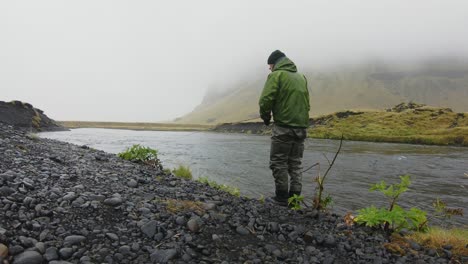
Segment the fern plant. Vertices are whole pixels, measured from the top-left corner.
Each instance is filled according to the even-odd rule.
[[[378,208],[372,205],[372,206],[358,210],[358,216],[354,219],[357,223],[372,227],[378,227],[382,228],[386,231],[395,230],[399,230],[405,228],[419,231],[427,229],[427,213],[417,208],[412,208],[409,210],[405,210],[397,204],[397,200],[400,196],[400,195],[408,190],[411,183],[409,175],[400,176],[401,183],[390,185],[383,181],[370,187],[370,191],[379,191],[391,200],[388,208]]]

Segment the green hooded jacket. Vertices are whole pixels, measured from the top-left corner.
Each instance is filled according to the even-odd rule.
[[[309,109],[310,111],[309,95],[306,77],[297,72],[296,66],[289,58],[285,57],[278,60],[274,66],[273,71],[269,75],[266,82],[259,100],[260,114],[261,117],[269,117],[272,111],[275,124],[282,126],[304,128],[309,127]]]

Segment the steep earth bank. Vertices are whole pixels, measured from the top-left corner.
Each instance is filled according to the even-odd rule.
[[[56,131],[67,130],[59,125],[53,120],[47,117],[42,110],[34,108],[31,104],[18,101],[14,101],[8,102],[0,101],[0,122],[22,128],[28,129],[32,131]]]

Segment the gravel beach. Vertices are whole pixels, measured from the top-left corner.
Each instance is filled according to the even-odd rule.
[[[89,148],[47,139],[41,139],[22,130],[0,123],[0,263],[26,264],[105,263],[374,263],[449,263],[451,255],[449,250],[442,255],[413,243],[400,254],[388,250],[384,245],[389,242],[389,237],[381,232],[362,227],[345,225],[343,217],[329,212],[320,212],[310,209],[295,211],[269,203],[243,197],[236,197],[195,181],[182,179],[164,173],[162,169],[129,162],[107,153]]]

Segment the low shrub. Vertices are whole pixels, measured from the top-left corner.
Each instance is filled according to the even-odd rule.
[[[305,196],[294,194],[293,196],[288,198],[288,206],[293,210],[299,210],[302,208],[301,205],[302,201],[303,203],[304,197]]]
[[[136,144],[131,147],[127,148],[126,150],[122,152],[117,154],[119,157],[133,162],[142,163],[155,166],[159,164],[159,159],[158,161],[157,155],[158,151],[156,149],[152,149],[148,147],[144,147],[138,144]]]

